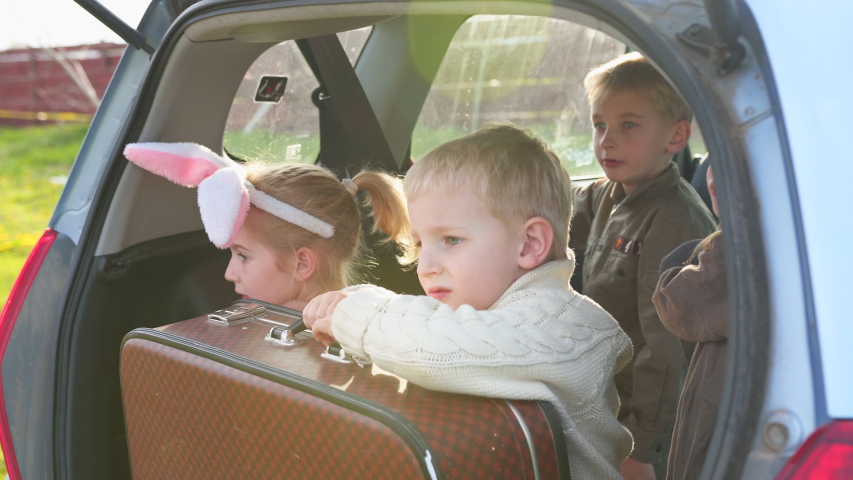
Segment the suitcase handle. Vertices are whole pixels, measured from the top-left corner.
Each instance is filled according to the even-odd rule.
[[[293,333],[294,335],[303,331],[307,329],[301,316],[300,318],[289,325],[285,329]]]

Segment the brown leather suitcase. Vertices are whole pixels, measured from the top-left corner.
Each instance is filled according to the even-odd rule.
[[[516,401],[434,392],[415,386],[372,365],[359,365],[333,347],[331,354],[306,331],[292,336],[285,327],[301,322],[299,312],[248,299],[212,314],[154,329],[140,328],[129,333],[123,340],[120,371],[131,467],[134,479],[345,479],[361,478],[542,479],[569,478],[569,467],[558,412],[547,402]]]

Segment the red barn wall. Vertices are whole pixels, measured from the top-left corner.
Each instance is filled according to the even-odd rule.
[[[69,121],[89,122],[96,107],[57,61],[40,48],[11,49],[0,52],[0,125],[21,126]],[[126,47],[124,44],[102,43],[69,47],[59,47],[55,49],[71,61],[78,62],[87,76],[98,97],[101,98]]]

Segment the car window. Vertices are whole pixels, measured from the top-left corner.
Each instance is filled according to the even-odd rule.
[[[225,128],[224,147],[231,154],[241,158],[259,159],[271,162],[313,163],[319,152],[319,114],[311,99],[311,94],[319,85],[308,64],[301,53],[295,41],[289,40],[271,47],[258,58],[247,71],[234,98]],[[367,27],[337,34],[350,61],[354,65],[373,27]],[[272,91],[282,95],[277,102],[255,99],[262,84]],[[267,100],[276,100],[272,94]]]
[[[440,143],[473,131],[489,121],[507,120],[528,127],[550,144],[572,176],[602,175],[591,146],[591,129],[583,79],[590,69],[626,52],[625,45],[603,33],[565,20],[515,15],[477,15],[465,22],[457,32],[444,59],[421,113],[412,137],[412,156],[415,161]]]

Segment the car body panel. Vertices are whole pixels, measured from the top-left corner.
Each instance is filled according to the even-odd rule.
[[[761,218],[763,230],[771,232],[765,244],[773,315],[773,329],[767,333],[771,345],[767,384],[761,421],[762,431],[774,419],[773,414],[787,414],[792,418],[791,425],[796,425],[785,443],[771,449],[759,430],[742,478],[754,478],[762,472],[778,471],[785,457],[789,457],[805,438],[805,433],[814,430],[817,420],[815,402],[822,397],[814,392],[815,373],[811,367],[810,343],[805,319],[809,317],[804,294],[808,288],[804,274],[805,262],[800,258],[801,250],[797,242],[795,210],[790,200],[791,184],[785,164],[785,157],[780,147],[776,118],[769,115],[745,126],[748,153],[751,159],[760,159],[760,165],[752,164],[761,169],[761,175],[756,175],[755,187],[757,196],[762,205]]]
[[[71,238],[61,234],[56,237],[39,270],[18,318],[27,320],[16,322],[3,357],[2,368],[3,391],[6,411],[19,469],[23,478],[55,479],[53,462],[44,460],[53,458],[54,420],[55,416],[54,399],[56,390],[56,348],[60,332],[59,314],[62,304],[62,294],[65,290],[73,255],[77,250]]]
[[[111,154],[123,136],[121,132],[127,128],[126,121],[150,61],[149,55],[143,51],[127,48],[105,93],[79,153],[50,223],[51,228],[67,236],[78,245],[90,210],[91,204]],[[141,31],[155,48],[174,20],[168,12],[167,0],[158,0],[149,7],[140,22]]]
[[[850,318],[849,283],[842,275],[850,270],[850,261],[845,249],[847,239],[853,237],[853,223],[848,221],[849,187],[853,174],[853,163],[846,160],[846,139],[850,138],[850,129],[843,120],[853,109],[853,97],[849,92],[849,80],[853,71],[845,60],[849,55],[847,47],[853,39],[849,21],[853,14],[853,3],[835,2],[822,8],[800,8],[802,4],[792,0],[778,2],[749,0],[749,4],[755,13],[774,71],[796,178],[797,196],[801,207],[805,246],[808,258],[816,324],[808,326],[818,334],[827,415],[833,418],[853,418],[853,384],[849,367],[853,362],[853,351],[848,344],[853,335],[853,322]],[[834,33],[831,41],[820,35],[791,35],[793,24],[801,32],[818,31]]]

